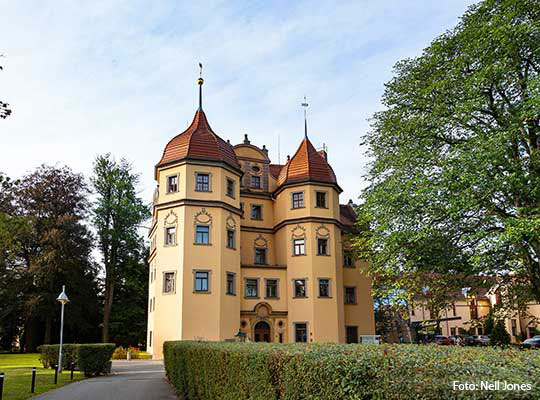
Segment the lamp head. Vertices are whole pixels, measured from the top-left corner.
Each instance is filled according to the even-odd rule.
[[[64,305],[68,303],[70,301],[66,293],[65,292],[65,285],[63,285],[62,291],[59,296],[58,295],[57,301]]]

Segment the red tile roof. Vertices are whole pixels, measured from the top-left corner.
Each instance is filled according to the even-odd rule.
[[[240,167],[232,146],[217,135],[212,130],[203,111],[199,110],[195,115],[192,124],[183,132],[171,139],[166,146],[162,157],[157,166],[185,159],[195,159],[215,161],[222,161],[239,170]]]
[[[350,204],[345,204],[347,205],[340,204],[340,221],[345,227],[350,229],[353,228],[356,221],[357,215],[354,209]]]
[[[337,184],[336,176],[328,163],[322,155],[318,152],[306,137],[294,155],[281,170],[278,179],[278,185],[308,181],[313,181]]]
[[[271,164],[270,163],[269,168],[270,174],[276,179],[278,179],[281,171],[284,166],[285,165]]]

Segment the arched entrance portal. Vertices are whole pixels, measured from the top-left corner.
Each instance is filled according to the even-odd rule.
[[[254,328],[254,334],[255,342],[271,342],[271,331],[270,327],[268,323],[264,321],[258,321]]]

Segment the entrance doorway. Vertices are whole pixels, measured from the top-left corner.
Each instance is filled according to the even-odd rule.
[[[271,332],[270,327],[268,323],[264,321],[260,321],[255,325],[254,330],[255,342],[271,342]]]

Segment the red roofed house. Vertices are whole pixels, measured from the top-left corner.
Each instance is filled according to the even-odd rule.
[[[148,349],[155,358],[162,358],[162,343],[167,340],[233,340],[239,333],[253,341],[280,342],[358,342],[362,335],[375,335],[375,329],[370,280],[364,275],[365,263],[354,259],[346,244],[345,234],[353,228],[356,216],[351,205],[339,205],[339,195],[342,191],[324,152],[317,151],[307,137],[307,131],[296,152],[284,165],[271,164],[266,147],[252,145],[246,136],[244,142],[234,146],[219,137],[212,129],[200,104],[190,127],[167,142],[161,159],[155,167],[156,191],[154,196],[152,228],[150,232],[149,283]]]

